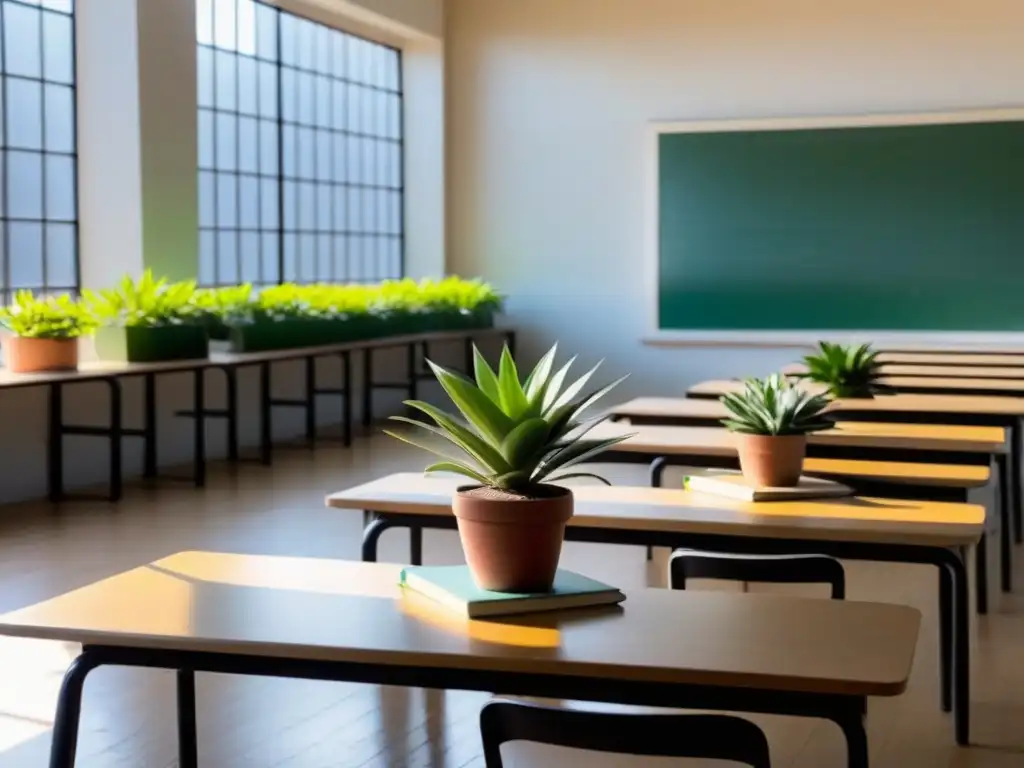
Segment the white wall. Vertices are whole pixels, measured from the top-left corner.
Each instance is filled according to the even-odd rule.
[[[510,293],[510,321],[522,329],[526,348],[533,352],[557,338],[585,359],[607,357],[609,370],[633,373],[619,394],[674,394],[701,378],[763,373],[793,357],[795,351],[709,348],[661,349],[641,346],[647,314],[642,267],[645,123],[653,121],[922,111],[1024,105],[1024,2],[1017,0],[865,0],[855,3],[785,0],[448,0],[446,31],[448,269],[465,274],[482,274]]]

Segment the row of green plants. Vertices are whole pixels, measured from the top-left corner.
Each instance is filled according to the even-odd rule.
[[[803,369],[786,374],[776,373],[762,379],[754,378],[746,379],[738,391],[724,394],[720,399],[730,416],[722,421],[726,428],[738,435],[737,446],[742,473],[752,485],[765,487],[792,487],[799,482],[805,457],[808,433],[831,429],[834,425],[827,413],[834,399],[868,398],[892,391],[880,383],[881,373],[877,353],[869,344],[845,345],[822,341],[815,352],[803,358]]]
[[[406,334],[491,327],[504,300],[488,282],[458,278],[386,281],[375,285],[344,284],[278,285],[258,290],[248,284],[215,288],[199,288],[194,281],[170,281],[146,271],[138,280],[126,275],[116,287],[96,291],[83,290],[80,299],[69,296],[38,297],[27,291],[18,291],[9,305],[0,309],[0,323],[9,333],[4,342],[8,367],[24,371],[64,369],[77,366],[77,357],[71,358],[74,339],[94,334],[100,358],[138,362],[200,358],[208,356],[210,339],[228,341],[232,352],[252,352],[357,341]],[[47,362],[47,355],[60,357]]]

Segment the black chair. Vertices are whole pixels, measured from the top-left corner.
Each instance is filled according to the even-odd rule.
[[[808,584],[830,584],[832,599],[845,599],[845,574],[842,564],[836,559],[825,555],[809,554],[787,555],[754,555],[708,552],[680,548],[671,554],[669,566],[669,587],[673,589],[686,589],[687,579],[702,578],[749,582]]]
[[[483,707],[480,718],[486,768],[503,768],[499,747],[506,742],[520,740],[543,744],[620,754],[727,760],[758,768],[770,768],[768,741],[760,728],[751,722],[734,716],[694,714],[628,714],[584,711],[502,700],[492,700]]]

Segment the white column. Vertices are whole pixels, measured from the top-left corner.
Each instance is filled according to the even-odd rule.
[[[194,0],[88,0],[76,4],[77,30],[79,197],[81,282],[84,287],[110,286],[126,272],[137,276],[146,266],[175,280],[197,275],[197,241],[196,36]]]

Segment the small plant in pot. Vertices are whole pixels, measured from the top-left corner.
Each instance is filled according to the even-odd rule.
[[[737,446],[741,470],[748,483],[756,487],[790,487],[798,485],[806,452],[806,437],[808,433],[830,429],[834,424],[823,414],[830,400],[826,395],[810,393],[792,384],[782,374],[774,374],[764,379],[746,379],[742,391],[723,395],[721,401],[731,415],[722,422],[728,429],[737,434]]]
[[[30,290],[20,290],[15,294],[12,304],[0,309],[0,323],[11,333],[3,341],[6,368],[12,372],[21,373],[78,369],[78,338],[94,331],[97,324],[78,302],[66,294],[54,297],[36,298]]]
[[[100,325],[96,335],[96,350],[102,359],[134,362],[149,362],[203,358],[208,356],[209,344],[205,316],[195,301],[196,281],[169,282],[165,277],[157,280],[148,268],[137,281],[126,275],[117,288],[83,292],[87,306]]]
[[[846,345],[821,341],[817,352],[804,357],[806,371],[792,376],[822,385],[832,398],[873,398],[875,394],[891,391],[879,383],[881,372],[877,360],[878,354],[869,344]]]
[[[393,416],[444,442],[437,445],[394,432],[387,434],[438,455],[442,460],[426,468],[427,472],[457,472],[472,482],[459,488],[452,501],[466,560],[479,588],[504,592],[533,593],[550,591],[557,568],[565,527],[573,512],[573,493],[555,483],[576,477],[602,478],[587,472],[565,472],[627,438],[589,439],[585,436],[604,416],[583,420],[584,411],[623,380],[618,380],[591,393],[580,395],[597,366],[569,385],[563,386],[573,359],[555,369],[556,346],[546,353],[523,383],[507,346],[495,372],[474,347],[475,381],[431,362],[430,367],[462,417],[451,415],[425,402],[409,400],[406,404],[428,416],[433,423]],[[457,449],[454,458],[441,446]]]

